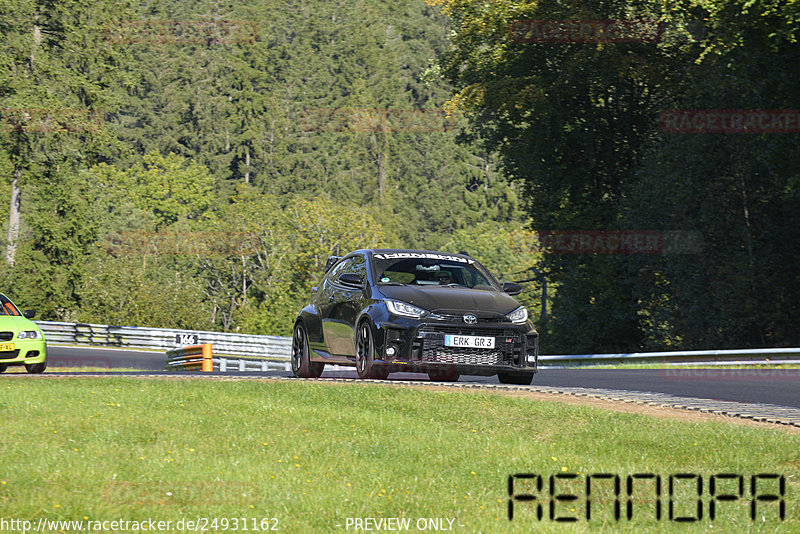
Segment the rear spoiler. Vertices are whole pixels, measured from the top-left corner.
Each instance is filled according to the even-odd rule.
[[[326,273],[337,263],[344,257],[340,256],[330,256],[328,259],[324,269],[324,273]]]

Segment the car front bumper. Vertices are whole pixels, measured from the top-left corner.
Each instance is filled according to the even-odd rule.
[[[401,318],[393,318],[389,321],[376,322],[375,364],[389,366],[391,372],[425,372],[457,369],[462,374],[490,376],[502,372],[536,372],[538,363],[538,334],[530,322],[520,325],[509,323],[480,323],[473,325],[443,322],[423,322]],[[458,348],[445,346],[445,335],[457,335],[491,337],[495,339],[494,348]]]
[[[14,343],[14,351],[4,351],[0,352],[0,364],[9,365],[18,365],[43,363],[46,359],[46,348],[44,339],[33,339],[29,340],[15,340],[11,342],[4,342],[4,344],[9,343]]]

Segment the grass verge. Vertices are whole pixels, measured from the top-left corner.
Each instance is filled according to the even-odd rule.
[[[800,434],[780,429],[759,428],[733,423],[676,421],[490,393],[357,384],[205,379],[63,378],[10,377],[0,382],[0,408],[3,414],[2,444],[5,460],[0,468],[0,519],[171,521],[174,529],[178,520],[217,519],[216,532],[260,532],[263,518],[277,518],[276,532],[355,532],[354,518],[407,518],[413,532],[428,518],[455,532],[744,531],[800,531]],[[752,475],[773,472],[785,476],[785,520],[779,520],[778,502],[756,501],[756,520],[750,519]],[[710,521],[710,476],[720,473],[743,475],[743,496],[716,504],[716,520]],[[661,520],[655,520],[655,486],[639,480],[632,520],[626,519],[625,477],[643,472],[662,476]],[[544,476],[542,491],[517,481],[516,493],[536,493],[537,502],[517,502],[514,521],[507,520],[509,474],[532,473]],[[621,476],[621,520],[615,521],[613,481],[595,480],[591,495],[592,520],[586,520],[586,479],[597,472]],[[695,479],[674,480],[673,517],[696,517],[698,501],[704,518],[694,523],[669,521],[669,475],[687,473],[703,476],[702,496],[697,496]],[[578,517],[572,524],[549,519],[549,475],[577,475],[577,479],[556,479],[556,493],[577,495],[577,500],[555,502],[555,517]],[[738,478],[717,479],[716,493],[738,494]],[[759,479],[759,494],[779,493],[778,483]],[[538,501],[544,503],[542,520],[533,512]]]
[[[114,368],[91,366],[82,366],[78,367],[74,366],[48,366],[45,372],[50,373],[101,373],[124,372],[131,372],[144,371],[139,368],[123,368],[125,367]],[[9,367],[4,374],[28,374],[24,366],[16,366],[14,367]]]

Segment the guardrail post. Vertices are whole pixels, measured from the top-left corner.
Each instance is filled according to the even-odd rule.
[[[212,346],[209,342],[202,345],[202,354],[203,360],[201,370],[203,372],[213,372]]]

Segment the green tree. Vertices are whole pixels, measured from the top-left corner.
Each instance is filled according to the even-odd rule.
[[[650,1],[602,1],[578,4],[514,2],[481,3],[464,0],[430,0],[444,8],[454,29],[450,50],[441,58],[441,70],[456,90],[449,107],[466,111],[475,133],[490,150],[498,150],[507,174],[525,184],[524,199],[536,228],[546,230],[630,230],[691,231],[703,234],[702,253],[653,256],[546,254],[542,265],[552,281],[558,284],[548,345],[552,351],[621,351],[647,347],[709,347],[797,343],[788,318],[796,314],[795,288],[797,275],[786,268],[798,259],[796,201],[797,147],[793,136],[784,134],[675,134],[659,129],[659,112],[670,109],[798,109],[798,80],[796,76],[798,6],[772,2],[687,1],[669,5]],[[665,27],[660,42],[550,43],[516,43],[509,32],[515,21],[524,20],[659,20]]]

